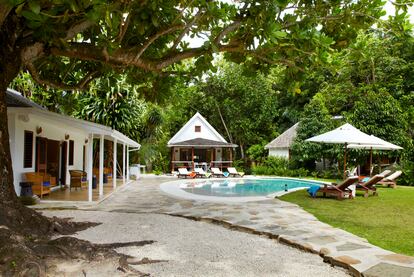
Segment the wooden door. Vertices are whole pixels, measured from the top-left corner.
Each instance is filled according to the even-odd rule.
[[[47,139],[42,137],[37,137],[36,140],[36,172],[39,172],[46,173],[47,169]]]
[[[47,142],[47,156],[46,154],[47,160],[47,173],[51,175],[51,177],[55,177],[54,181],[58,180],[59,172],[59,154],[60,142],[55,140],[52,140],[48,139]]]
[[[60,184],[62,185],[66,185],[66,173],[67,169],[66,165],[67,159],[67,141],[63,141],[61,144],[61,150],[60,148],[61,153],[60,168]]]

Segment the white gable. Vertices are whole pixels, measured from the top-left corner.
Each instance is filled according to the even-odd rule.
[[[216,141],[223,142],[227,142],[207,121],[201,114],[197,112],[169,141],[168,144],[171,144],[185,141],[193,139],[200,138]],[[196,133],[196,126],[200,126],[200,131]]]

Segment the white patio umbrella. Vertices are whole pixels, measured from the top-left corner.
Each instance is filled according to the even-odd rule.
[[[397,145],[393,144],[375,136],[372,135],[370,136],[378,140],[382,144],[378,145],[366,145],[350,144],[349,143],[348,148],[359,149],[363,149],[370,150],[370,175],[372,175],[372,164],[373,154],[373,150],[382,150],[386,151],[399,150],[403,149],[403,148]]]
[[[311,142],[317,142],[333,144],[344,144],[344,177],[345,179],[346,165],[347,147],[349,144],[358,145],[381,145],[381,141],[377,138],[375,136],[371,136],[361,131],[350,124],[347,123],[331,131],[313,137],[305,140]]]

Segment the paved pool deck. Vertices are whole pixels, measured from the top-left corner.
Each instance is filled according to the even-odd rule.
[[[262,235],[305,251],[320,255],[322,259],[336,266],[344,267],[355,276],[385,276],[414,277],[414,257],[397,254],[368,243],[366,239],[354,235],[350,233],[321,222],[312,215],[296,205],[276,199],[265,199],[260,201],[238,202],[217,202],[179,198],[166,193],[160,189],[160,184],[171,181],[175,182],[177,178],[167,177],[146,177],[123,187],[103,201],[97,204],[67,202],[45,203],[36,206],[37,209],[75,209],[130,213],[152,213],[163,214],[219,224],[225,227],[255,234]]]

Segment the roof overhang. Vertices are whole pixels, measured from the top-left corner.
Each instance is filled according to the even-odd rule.
[[[49,111],[44,109],[40,109],[33,107],[9,107],[6,109],[10,112],[25,114],[33,114],[43,118],[52,122],[59,121],[68,125],[72,128],[78,129],[93,135],[102,135],[110,137],[126,144],[131,147],[140,148],[140,144],[118,131],[109,127],[99,124],[80,119],[74,118],[70,116],[63,115]]]
[[[180,142],[172,143],[170,143],[166,146],[171,147],[185,147],[204,148],[220,148],[224,147],[231,148],[239,147],[235,144],[225,142],[217,141],[216,141],[200,138],[195,138],[197,139],[193,139]]]

